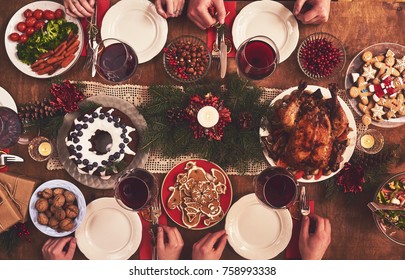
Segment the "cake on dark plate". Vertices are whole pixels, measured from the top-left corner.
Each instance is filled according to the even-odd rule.
[[[107,180],[110,176],[118,173],[130,164],[136,154],[139,138],[138,133],[131,121],[125,114],[116,108],[108,107],[99,107],[82,115],[75,119],[68,134],[65,141],[69,151],[69,157],[77,166],[79,172],[83,174],[88,174],[98,176]]]

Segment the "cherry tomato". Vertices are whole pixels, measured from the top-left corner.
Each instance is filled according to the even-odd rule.
[[[31,36],[35,31],[35,28],[33,27],[29,27],[27,28],[25,34],[26,32],[27,36]]]
[[[20,40],[20,35],[18,33],[14,32],[15,33],[11,33],[9,36],[9,39],[12,41],[16,42]]]
[[[37,21],[35,17],[31,17],[27,18],[25,22],[28,28],[29,27],[33,27],[35,25],[36,21]]]
[[[55,10],[54,14],[56,19],[59,19],[64,17],[64,11],[62,9],[59,9]]]
[[[55,13],[53,11],[49,10],[45,10],[43,13],[43,18],[47,20],[50,20],[55,19]]]
[[[17,30],[21,32],[25,32],[25,31],[27,27],[26,23],[24,22],[19,22],[17,25]]]
[[[33,13],[31,9],[26,9],[23,14],[24,14],[25,19],[26,18],[34,16],[33,15]]]
[[[39,20],[43,19],[43,11],[41,9],[37,9],[33,12],[33,16],[38,20]]]
[[[28,36],[25,34],[21,34],[19,40],[20,43],[26,43],[28,39]]]
[[[35,28],[35,30],[40,30],[45,26],[45,22],[42,20],[37,20],[37,21],[34,26]]]

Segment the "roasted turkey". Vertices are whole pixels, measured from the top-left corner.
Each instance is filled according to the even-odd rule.
[[[320,90],[313,92],[306,89],[306,83],[300,83],[297,90],[292,93],[287,101],[275,109],[276,113],[270,121],[268,128],[270,135],[262,139],[271,157],[285,164],[293,169],[311,172],[316,170],[333,171],[337,170],[342,159],[342,155],[347,145],[348,120],[344,111],[339,102],[337,97],[338,89],[335,84],[328,85],[332,98],[324,99]]]

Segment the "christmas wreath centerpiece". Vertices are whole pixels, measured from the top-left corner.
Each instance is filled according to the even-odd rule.
[[[242,172],[247,170],[248,163],[258,162],[263,160],[262,148],[260,144],[259,129],[262,116],[266,114],[269,107],[267,102],[260,102],[261,90],[245,80],[241,79],[234,73],[228,77],[224,85],[217,82],[198,85],[192,85],[182,88],[177,86],[157,85],[151,86],[149,90],[151,101],[141,106],[140,110],[148,125],[141,142],[142,149],[158,149],[164,156],[173,158],[184,155],[190,155],[200,157],[216,163],[225,168],[231,166]]]

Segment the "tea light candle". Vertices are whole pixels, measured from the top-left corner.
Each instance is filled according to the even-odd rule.
[[[368,134],[366,134],[361,137],[361,146],[364,148],[369,149],[373,147],[375,143],[375,140],[373,136]]]
[[[50,155],[52,151],[52,147],[50,143],[48,142],[42,142],[38,147],[38,151],[40,155],[46,157]]]
[[[210,128],[214,126],[218,123],[219,119],[219,113],[216,108],[215,108],[212,106],[204,106],[206,107],[202,107],[198,112],[197,117],[198,123],[202,126],[206,128]]]

